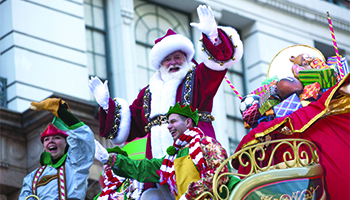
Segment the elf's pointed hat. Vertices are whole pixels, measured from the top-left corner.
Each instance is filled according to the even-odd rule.
[[[41,135],[40,139],[43,144],[43,141],[44,137],[49,136],[55,135],[59,135],[66,138],[69,135],[64,131],[68,130],[68,128],[64,123],[63,121],[56,117],[55,117],[52,122],[53,123],[49,123],[49,124],[46,128],[41,134]]]
[[[160,68],[161,61],[167,56],[172,53],[179,50],[185,53],[186,59],[189,63],[190,62],[194,55],[194,47],[192,42],[186,37],[182,35],[178,34],[176,34],[173,30],[169,29],[166,34],[166,35],[162,37],[155,40],[155,44],[151,50],[150,55],[150,61],[152,66],[157,70]]]
[[[199,120],[198,111],[199,110],[195,109],[189,105],[185,105],[181,106],[180,105],[178,101],[174,106],[173,108],[171,105],[167,114],[167,116],[168,118],[170,114],[174,113],[178,114],[183,115],[190,118],[194,121],[195,125],[197,126]]]

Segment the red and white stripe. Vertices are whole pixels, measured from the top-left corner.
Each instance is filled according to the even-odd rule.
[[[160,185],[167,183],[171,192],[175,195],[177,195],[176,179],[175,174],[174,161],[176,157],[177,153],[180,148],[185,146],[189,143],[189,153],[192,160],[201,173],[206,168],[206,164],[200,146],[200,141],[204,134],[199,128],[190,128],[185,131],[174,143],[173,145],[176,149],[176,154],[171,156],[169,155],[166,156],[159,171],[157,172],[160,177]],[[202,178],[202,173],[201,176]]]
[[[122,185],[125,178],[120,177],[116,176],[111,169],[104,174],[105,180],[104,179],[105,187],[102,191],[97,199],[98,200],[109,200],[118,199],[118,197],[123,196],[124,196],[124,191],[118,192],[117,191],[118,188]]]
[[[39,179],[39,178],[44,170],[46,166],[46,165],[38,169],[34,176],[32,187],[32,191],[35,196],[36,194],[36,186],[37,182]]]
[[[59,170],[59,180],[58,178],[59,185],[59,189],[58,187],[59,193],[59,198],[60,200],[64,200],[67,199],[66,196],[66,189],[65,172],[64,165],[62,165]]]

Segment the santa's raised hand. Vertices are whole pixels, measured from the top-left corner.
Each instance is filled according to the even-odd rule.
[[[192,22],[190,25],[196,28],[203,33],[208,36],[209,39],[212,40],[218,37],[217,25],[215,20],[213,12],[210,6],[200,5],[197,8],[197,12],[199,19],[199,23]]]
[[[94,96],[97,103],[105,110],[109,109],[108,108],[109,98],[110,96],[107,83],[108,83],[107,79],[103,84],[102,81],[97,77],[91,77],[91,78],[89,81],[89,87]]]

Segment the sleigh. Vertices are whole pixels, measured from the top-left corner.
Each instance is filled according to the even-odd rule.
[[[254,199],[269,200],[314,199],[325,199],[330,197],[334,199],[350,199],[348,189],[350,185],[349,176],[350,158],[349,154],[350,146],[350,115],[349,74],[345,72],[345,75],[338,83],[326,90],[319,98],[288,115],[259,124],[245,135],[237,148],[235,153],[225,160],[216,171],[213,181],[213,191],[202,193],[198,199],[230,199],[234,200],[241,199],[247,200]],[[276,76],[281,77],[291,77],[290,67],[285,62],[292,55],[302,52],[313,54],[325,60],[323,56],[317,49],[304,45],[295,45],[284,49],[278,53],[269,66],[268,77]],[[232,188],[227,185],[218,185],[219,180],[226,176],[237,176],[242,179]],[[239,171],[227,173],[218,173],[226,165],[232,166]],[[285,70],[280,70],[282,65]],[[265,139],[268,135],[271,139]]]
[[[254,199],[325,199],[325,195],[323,173],[316,150],[316,145],[307,140],[301,139],[284,139],[261,143],[244,148],[234,154],[224,161],[216,171],[214,177],[212,193],[208,192],[203,193],[198,199],[230,199],[234,200],[241,199],[247,200]],[[250,168],[248,174],[232,173],[225,173],[219,174],[220,170],[226,165],[230,164],[234,166],[234,161],[238,161],[241,166]],[[218,186],[219,180],[226,176],[239,176],[243,180],[237,184],[232,191],[225,185]],[[277,152],[282,156],[282,162],[276,164],[272,164]],[[261,168],[261,161],[267,160],[267,164]],[[273,146],[267,154],[266,146]],[[281,154],[281,149],[289,149]]]

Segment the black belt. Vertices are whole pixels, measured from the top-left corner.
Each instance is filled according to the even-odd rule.
[[[153,119],[148,120],[148,124],[145,127],[145,131],[148,133],[152,127],[157,125],[168,124],[168,121],[166,115],[158,115],[152,118]],[[208,112],[198,112],[199,120],[199,121],[204,122],[206,122],[210,123],[216,119]]]

